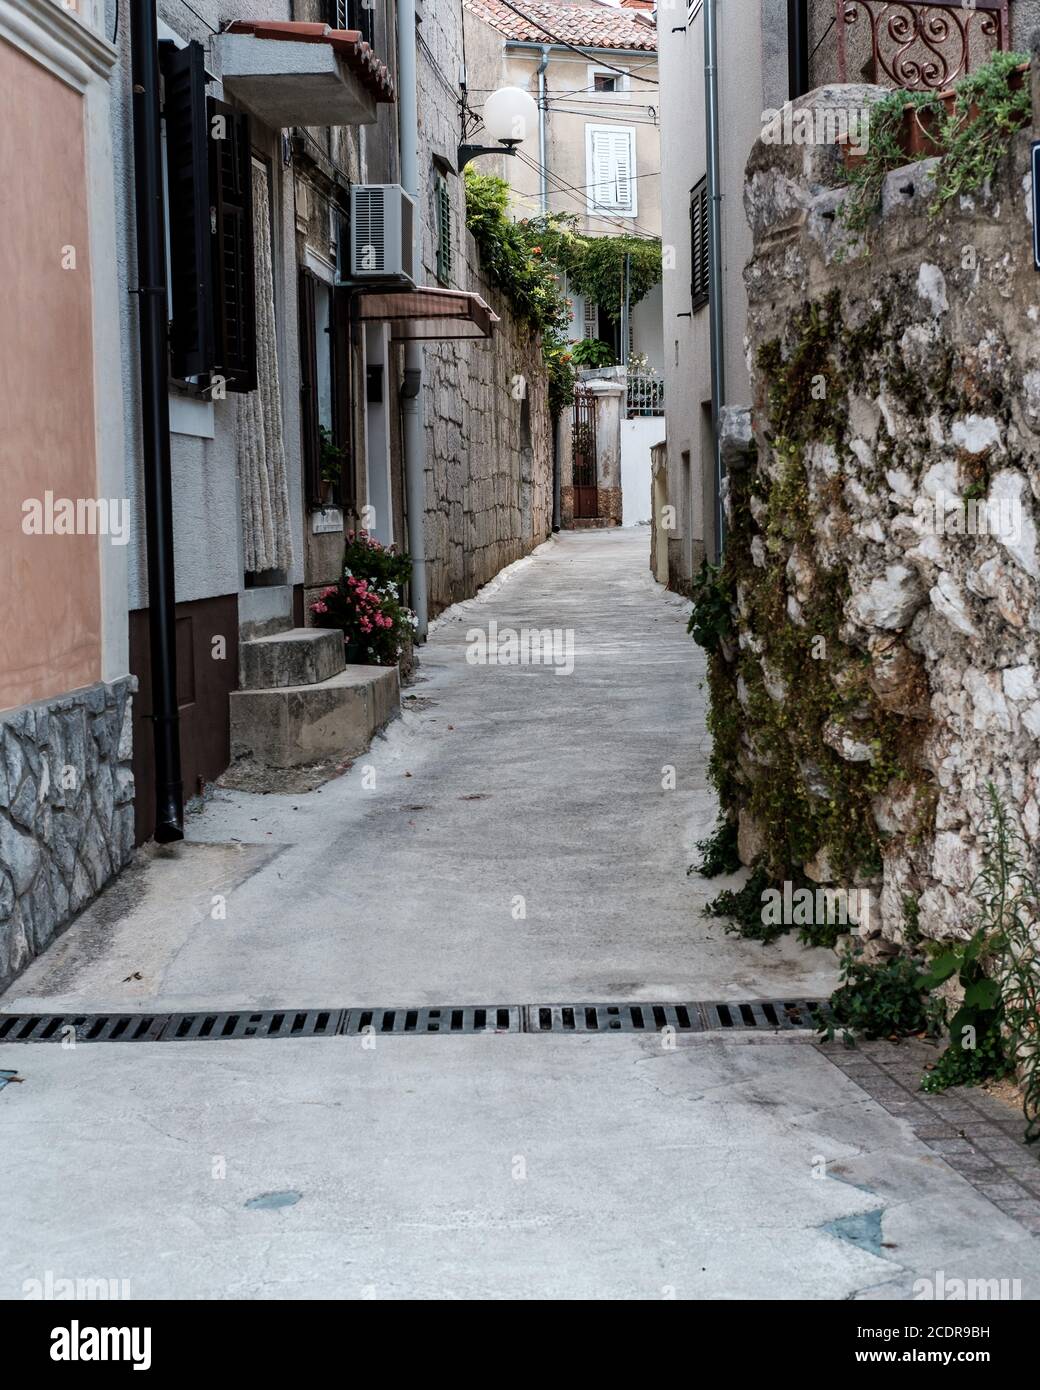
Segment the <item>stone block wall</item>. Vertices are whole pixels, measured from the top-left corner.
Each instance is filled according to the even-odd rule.
[[[836,149],[756,144],[748,164],[746,202],[756,244],[747,271],[754,438],[744,460],[731,462],[727,485],[728,548],[725,575],[733,621],[711,660],[715,779],[725,804],[739,819],[742,858],[765,863],[776,878],[799,874],[821,883],[873,885],[881,900],[870,930],[875,951],[893,950],[905,938],[907,902],[918,905],[920,932],[933,939],[964,934],[975,912],[972,886],[980,869],[988,784],[993,784],[1030,841],[1040,839],[1040,554],[1037,535],[1040,458],[1040,279],[1033,265],[1028,133],[1022,132],[985,193],[953,200],[934,216],[935,161],[914,164],[887,177],[881,212],[858,242],[834,214],[844,195]],[[877,88],[812,93],[805,102],[876,100]]]
[[[513,316],[507,300],[483,278],[473,237],[463,229],[461,237],[467,260],[466,283],[502,317],[490,342],[451,341],[426,348],[424,369],[427,446],[426,485],[427,508],[426,531],[430,616],[473,594],[505,566],[528,553],[552,533],[552,428],[540,338]]]
[[[129,862],[134,845],[131,709],[135,678],[127,677],[111,684],[97,683],[62,696],[0,713],[0,989],[49,944],[54,935]]]

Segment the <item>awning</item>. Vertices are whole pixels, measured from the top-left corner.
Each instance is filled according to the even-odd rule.
[[[362,293],[357,300],[357,317],[364,322],[390,322],[393,340],[489,339],[493,333],[493,326],[501,320],[477,293],[430,287],[421,287],[415,289],[385,290]]]

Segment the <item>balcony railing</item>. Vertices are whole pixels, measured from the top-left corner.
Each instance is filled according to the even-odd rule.
[[[835,32],[837,77],[839,82],[864,81],[911,90],[940,90],[985,63],[994,52],[1011,48],[1010,0],[949,0],[943,4],[932,0],[836,0],[832,26]],[[814,85],[819,85],[820,77],[814,72]]]
[[[629,371],[627,382],[627,414],[629,418],[664,415],[664,384],[661,378],[651,373],[638,373]]]

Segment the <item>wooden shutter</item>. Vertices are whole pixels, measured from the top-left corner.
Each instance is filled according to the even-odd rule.
[[[214,342],[212,303],[212,254],[210,228],[209,150],[205,85],[204,48],[196,41],[181,49],[171,43],[161,45],[167,163],[167,201],[170,239],[170,368],[172,375],[182,379],[207,375],[213,366]]]
[[[692,307],[695,311],[705,306],[709,300],[709,213],[707,183],[706,178],[700,181],[691,192],[690,214],[691,224],[691,291]]]
[[[319,411],[318,406],[315,293],[315,277],[302,266],[298,273],[298,304],[301,436],[304,483],[308,501],[313,507],[321,504]]]
[[[331,332],[330,336],[332,379],[333,437],[336,444],[345,454],[342,466],[339,500],[345,511],[357,515],[357,480],[356,453],[354,445],[354,354],[352,349],[351,292],[342,286],[333,290],[331,298]]]
[[[212,209],[212,251],[214,267],[214,317],[216,344],[214,370],[225,378],[227,389],[244,393],[257,387],[256,362],[255,291],[251,140],[249,117],[220,102],[210,98],[210,194]]]

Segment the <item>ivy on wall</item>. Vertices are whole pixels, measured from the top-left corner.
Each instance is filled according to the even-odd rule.
[[[881,842],[870,802],[897,782],[915,794],[923,831],[931,822],[933,795],[916,759],[924,725],[916,716],[883,708],[869,683],[870,659],[841,639],[848,576],[822,563],[813,526],[820,502],[810,497],[806,455],[811,444],[828,444],[840,459],[847,454],[848,392],[876,390],[877,353],[885,351],[883,311],[872,315],[855,331],[844,323],[837,291],[824,301],[806,304],[793,322],[788,341],[771,340],[758,352],[757,369],[766,393],[768,464],[730,477],[730,530],[722,569],[704,568],[695,587],[691,632],[708,651],[709,725],[714,740],[709,772],[729,818],[747,811],[763,840],[762,866],[773,882],[788,879],[823,850],[840,878],[880,872]],[[827,728],[854,729],[856,741],[870,748],[869,761],[846,761],[825,738]],[[794,588],[789,565],[794,552],[801,558],[801,621],[792,621],[787,603]],[[840,469],[826,502],[840,514],[843,506]]]
[[[551,408],[555,417],[573,398],[575,370],[569,338],[570,306],[561,286],[565,275],[571,290],[599,304],[615,322],[621,317],[627,260],[629,305],[637,305],[662,278],[662,250],[660,240],[625,236],[591,237],[578,233],[574,216],[558,214],[515,222],[508,214],[510,187],[504,179],[465,169],[467,227],[476,240],[485,274],[508,298],[515,313],[542,334],[543,356],[549,378]]]

